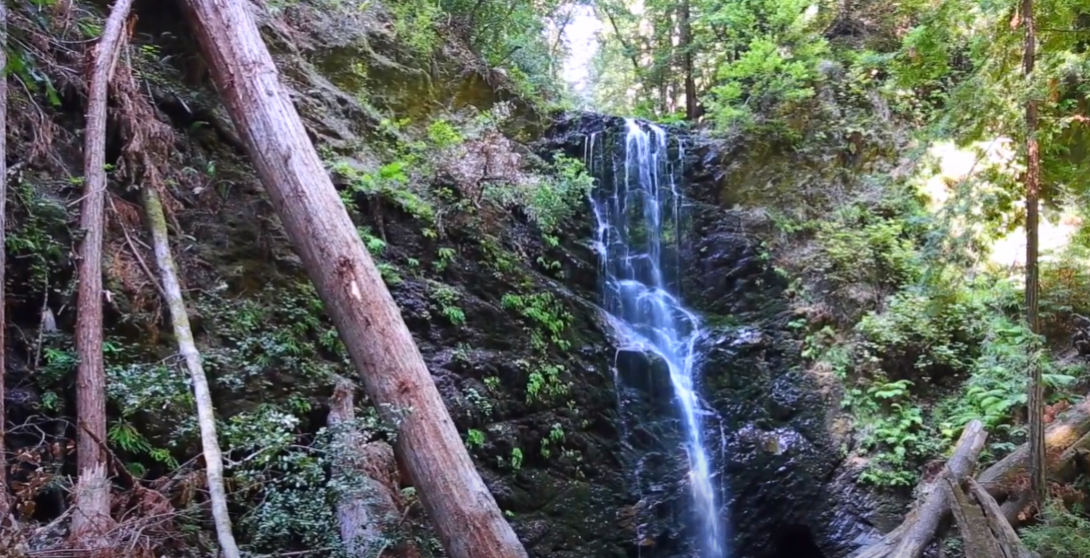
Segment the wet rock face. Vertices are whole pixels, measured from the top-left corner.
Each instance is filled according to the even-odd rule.
[[[721,176],[713,169],[699,167],[719,158],[716,145],[693,150],[690,160],[688,193],[693,207],[683,257],[686,301],[714,325],[703,343],[702,379],[708,403],[721,417],[723,449],[718,466],[728,485],[725,506],[729,513],[735,556],[748,558],[811,557],[837,558],[848,555],[874,535],[867,521],[870,498],[855,487],[853,476],[844,465],[846,455],[831,427],[838,401],[802,368],[798,344],[787,332],[787,305],[781,296],[785,283],[768,265],[760,247],[759,234],[770,225],[745,209],[726,209],[719,205]]]
[[[864,520],[868,497],[856,490],[852,477],[843,469],[844,455],[837,440],[827,432],[827,415],[832,405],[809,376],[790,366],[790,352],[779,348],[790,345],[772,333],[741,326],[708,338],[703,368],[705,388],[710,404],[722,416],[723,452],[719,466],[727,481],[726,505],[730,515],[735,556],[750,558],[775,558],[787,556],[837,558],[846,556],[866,541],[873,531]]]
[[[732,555],[737,558],[842,558],[875,536],[869,522],[872,506],[869,495],[857,488],[832,425],[838,403],[802,367],[798,344],[787,332],[788,308],[781,295],[786,284],[770,267],[760,245],[760,233],[770,230],[770,223],[751,208],[729,208],[733,195],[722,190],[729,173],[726,163],[735,147],[674,131],[686,148],[686,234],[682,243],[682,298],[703,316],[709,331],[702,341],[702,394],[722,421],[709,421],[706,434],[709,445],[726,492],[721,505],[729,518]],[[622,417],[643,417],[628,433],[622,460],[629,469],[636,463],[645,482],[641,483],[642,500],[627,512],[640,527],[641,556],[687,556],[684,515],[688,499],[684,459],[673,459],[665,448],[678,446],[668,433],[677,431],[670,398],[653,398],[650,393],[671,393],[670,386],[655,379],[656,365],[642,355],[618,353],[631,393],[622,393]],[[619,118],[584,114],[565,117],[555,124],[546,144],[580,157],[586,152],[586,137],[595,132],[608,141],[610,134],[623,134],[624,122]]]

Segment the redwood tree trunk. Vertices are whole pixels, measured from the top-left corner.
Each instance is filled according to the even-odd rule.
[[[1027,162],[1025,186],[1026,190],[1026,236],[1027,242],[1025,291],[1027,323],[1035,337],[1040,334],[1038,307],[1039,282],[1038,277],[1038,205],[1040,185],[1040,155],[1036,134],[1038,126],[1038,108],[1031,90],[1025,110]],[[1029,384],[1029,420],[1030,482],[1032,501],[1042,507],[1047,498],[1046,457],[1043,419],[1044,415],[1043,371],[1036,358],[1038,344],[1035,339],[1030,345],[1031,378]],[[1027,81],[1032,83],[1036,51],[1035,24],[1032,0],[1023,0],[1022,7],[1025,36],[1023,68]]]
[[[105,156],[108,87],[123,38],[124,24],[134,0],[117,0],[108,18],[100,41],[95,47],[88,103],[84,151],[84,172],[85,188],[81,211],[81,228],[84,235],[78,253],[78,300],[75,344],[79,360],[77,376],[77,450],[79,477],[75,494],[75,507],[71,532],[73,539],[91,547],[98,547],[106,543],[101,539],[110,526],[110,486],[106,471],[106,454],[100,443],[107,439],[105,377],[103,357],[102,260],[104,201],[106,193]]]
[[[686,119],[693,122],[699,118],[697,96],[694,73],[691,15],[691,0],[682,0],[680,8],[680,32],[679,47],[682,51],[682,67],[684,75],[684,81],[686,112]]]
[[[294,247],[333,320],[370,397],[392,423],[401,417],[396,446],[406,472],[413,482],[449,558],[523,558],[527,555],[475,468],[401,315],[352,223],[279,77],[274,62],[260,35],[247,2],[240,0],[187,0],[188,12],[213,78],[260,177]]]

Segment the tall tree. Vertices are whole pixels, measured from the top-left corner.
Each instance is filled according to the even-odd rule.
[[[188,14],[215,83],[287,233],[340,334],[370,397],[389,421],[398,423],[397,446],[401,465],[416,486],[440,540],[451,558],[525,558],[526,553],[476,470],[403,319],[365,247],[329,177],[286,90],[282,87],[273,59],[261,37],[248,3],[243,0],[187,0]]]
[[[148,184],[142,189],[143,201],[151,235],[154,254],[170,312],[173,329],[180,353],[186,364],[193,386],[206,469],[206,478],[212,506],[212,512],[218,539],[223,558],[239,558],[240,554],[232,530],[224,484],[224,468],[222,455],[216,432],[214,408],[208,383],[201,360],[201,356],[195,344],[174,260],[171,253],[167,227],[161,201],[154,185]]]
[[[1040,185],[1040,154],[1037,136],[1038,122],[1038,107],[1032,88],[1033,73],[1036,60],[1036,35],[1033,0],[1022,0],[1022,16],[1024,28],[1024,45],[1023,68],[1026,81],[1030,84],[1025,107],[1026,159],[1025,185],[1026,221],[1026,266],[1025,289],[1026,316],[1031,332],[1036,336],[1040,334],[1040,324],[1038,308],[1039,283],[1038,262],[1038,233]],[[1047,499],[1046,458],[1043,421],[1044,417],[1043,371],[1036,357],[1037,346],[1036,339],[1030,345],[1031,378],[1029,384],[1029,416],[1030,484],[1034,500],[1038,506],[1043,506]]]
[[[118,52],[124,40],[125,22],[134,0],[117,0],[113,6],[98,44],[94,47],[92,73],[87,103],[84,154],[84,172],[85,188],[80,216],[83,239],[79,247],[76,338],[75,343],[79,361],[77,372],[77,462],[79,473],[71,534],[74,540],[94,548],[104,545],[103,537],[110,525],[110,484],[107,475],[105,449],[101,446],[107,434],[105,375],[103,358],[102,251],[106,187],[105,160],[108,87],[116,65]]]
[[[686,112],[686,118],[691,121],[695,121],[699,116],[698,111],[697,96],[694,72],[692,23],[691,22],[691,0],[681,0],[679,22],[680,29],[679,36],[679,47],[682,57],[682,69],[684,76],[684,89]]]

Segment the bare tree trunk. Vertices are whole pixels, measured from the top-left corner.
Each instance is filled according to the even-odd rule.
[[[6,75],[0,74],[0,532],[4,529],[10,514],[10,505],[8,493],[6,450],[5,438],[6,428],[5,391],[6,351],[6,293],[5,289],[6,243],[6,193],[7,189],[6,140],[7,88]],[[6,49],[7,45],[7,15],[5,2],[0,0],[0,69],[7,69]]]
[[[905,534],[900,544],[892,554],[893,558],[916,558],[920,556],[937,531],[940,523],[948,508],[941,485],[947,477],[958,483],[973,472],[978,457],[984,446],[987,435],[981,422],[974,420],[964,428],[953,455],[944,467],[944,472],[935,482],[931,483],[928,492],[917,509],[917,521]]]
[[[680,34],[679,47],[682,51],[682,65],[684,76],[684,88],[687,120],[695,121],[699,118],[698,109],[698,103],[694,73],[691,15],[691,0],[682,0],[680,10]]]
[[[400,515],[397,491],[397,466],[391,447],[382,441],[368,443],[353,423],[355,419],[353,385],[347,381],[340,381],[336,387],[330,402],[328,425],[334,433],[334,452],[333,475],[339,479],[349,479],[356,485],[342,495],[336,506],[341,537],[350,555],[360,558],[378,558],[377,554],[387,547],[390,531],[396,527]]]
[[[335,324],[370,397],[389,422],[398,423],[397,448],[403,468],[418,489],[424,507],[449,558],[526,558],[526,552],[505,520],[469,456],[395,302],[358,235],[280,79],[271,56],[260,35],[247,2],[222,0],[187,0],[188,13],[218,89],[288,235]]]
[[[1027,247],[1025,293],[1027,322],[1035,337],[1041,333],[1038,311],[1039,282],[1038,275],[1038,204],[1040,184],[1040,158],[1038,142],[1036,136],[1038,125],[1038,108],[1032,92],[1026,102],[1025,116],[1027,157],[1026,178],[1026,229]],[[1046,459],[1043,418],[1044,414],[1043,371],[1037,360],[1038,344],[1035,339],[1030,345],[1031,379],[1029,385],[1029,420],[1030,482],[1032,501],[1039,507],[1044,505],[1048,495],[1046,475]],[[1022,7],[1025,38],[1023,68],[1027,82],[1032,83],[1036,54],[1035,22],[1033,11],[1033,0],[1023,0]]]
[[[105,157],[108,86],[115,68],[118,52],[124,40],[123,31],[133,0],[117,0],[106,23],[101,40],[94,48],[94,61],[89,91],[84,151],[85,165],[84,172],[85,190],[81,211],[81,228],[84,234],[78,253],[78,309],[76,329],[76,348],[79,360],[77,378],[78,443],[77,448],[79,478],[75,495],[75,507],[71,533],[74,541],[82,541],[93,548],[104,544],[103,536],[110,526],[110,483],[107,477],[105,453],[99,442],[107,439],[105,379],[102,345],[103,340],[102,285],[102,250],[104,221],[104,202],[106,186]]]
[[[961,535],[965,558],[1003,558],[1004,553],[994,535],[990,530],[983,511],[971,502],[962,489],[959,483],[946,476],[942,488]]]
[[[142,189],[143,201],[149,225],[157,265],[170,312],[173,329],[181,355],[184,359],[193,384],[204,457],[206,465],[206,476],[218,541],[224,558],[239,558],[240,554],[233,534],[224,485],[224,471],[223,460],[217,437],[213,403],[206,375],[192,333],[176,267],[171,253],[166,222],[159,195],[151,184]]]

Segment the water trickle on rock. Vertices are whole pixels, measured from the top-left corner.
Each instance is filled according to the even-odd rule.
[[[619,351],[652,354],[665,364],[658,369],[668,374],[674,410],[680,420],[688,466],[687,483],[691,490],[692,525],[701,558],[724,558],[728,556],[705,432],[705,419],[716,415],[702,402],[696,387],[697,357],[696,344],[702,333],[700,319],[681,304],[679,284],[679,251],[683,200],[677,184],[684,147],[678,142],[670,142],[666,132],[657,126],[626,119],[622,153],[609,153],[611,146],[597,133],[587,137],[586,156],[591,173],[600,180],[591,198],[597,223],[596,248],[600,256],[602,304],[620,342]],[[625,413],[625,393],[632,385],[621,358],[615,360],[615,379],[624,423],[652,419]],[[626,439],[636,427],[651,431],[654,425],[623,424]],[[633,473],[642,487],[640,476],[645,474],[641,463]],[[656,379],[649,379],[642,389],[661,383]],[[671,158],[671,143],[677,149]]]

